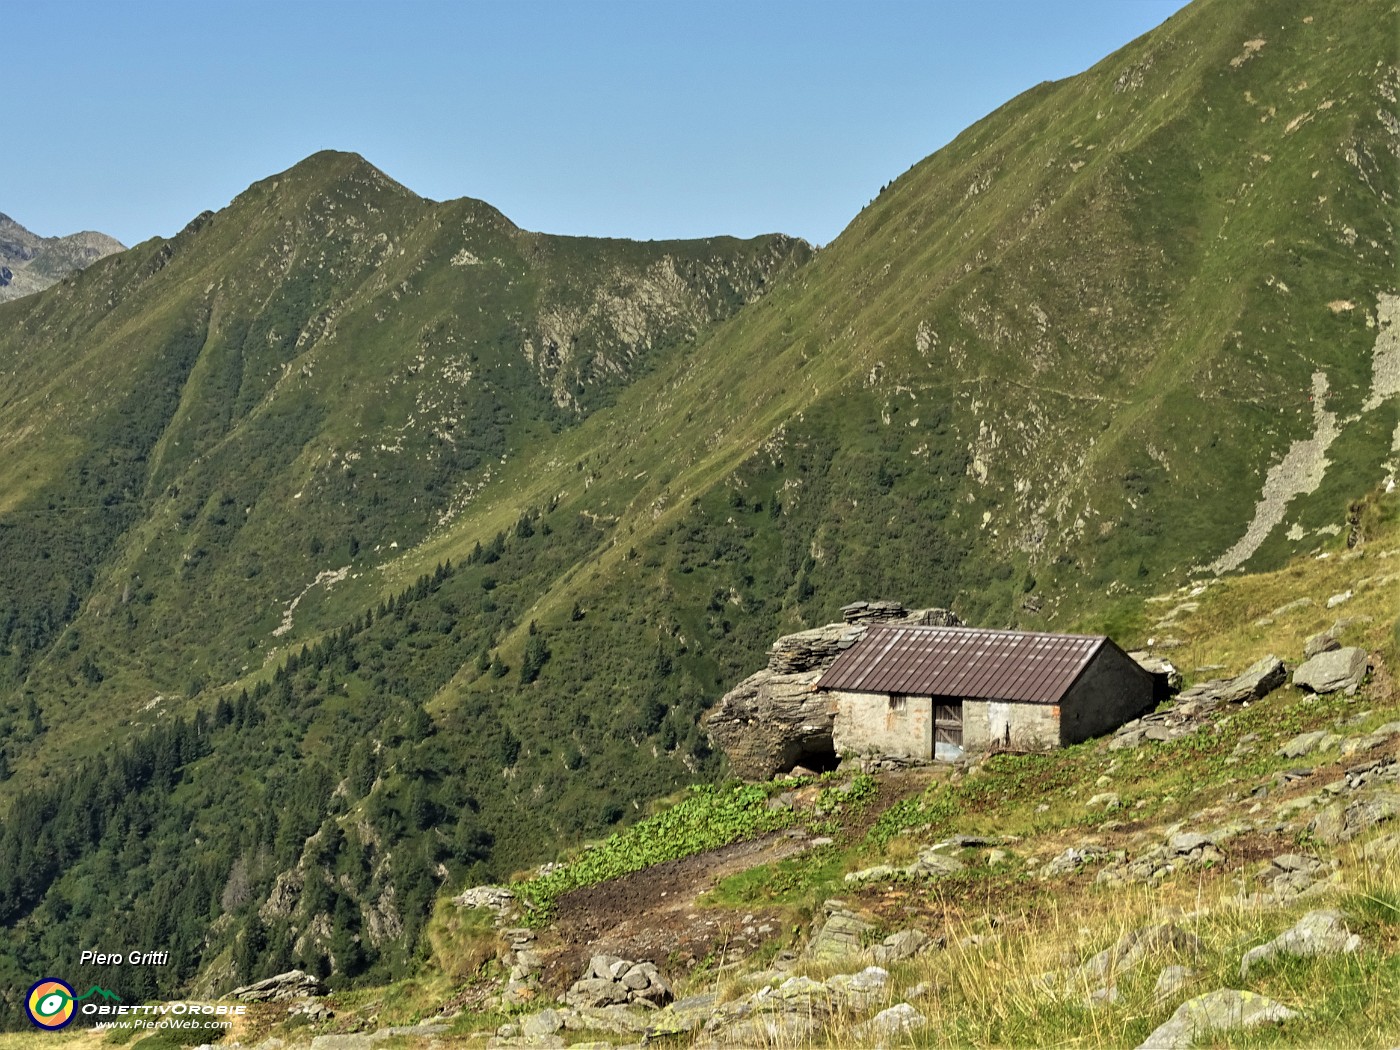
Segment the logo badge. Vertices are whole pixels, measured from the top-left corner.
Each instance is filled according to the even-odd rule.
[[[54,978],[44,978],[31,987],[25,1001],[26,1014],[32,1023],[43,1029],[58,1030],[71,1023],[76,1014],[74,989],[64,981]]]

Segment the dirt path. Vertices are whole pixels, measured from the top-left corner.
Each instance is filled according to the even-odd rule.
[[[708,957],[732,961],[770,941],[788,935],[787,916],[779,909],[759,909],[741,912],[699,906],[698,899],[726,877],[801,854],[811,847],[807,832],[799,827],[653,866],[615,880],[575,890],[559,898],[551,930],[563,950],[551,958],[545,970],[545,985],[564,987],[578,976],[592,955],[602,953],[655,962],[668,972],[678,972]],[[925,789],[933,776],[927,769],[882,775],[876,800],[843,828],[842,839],[861,838],[888,805]],[[799,793],[799,807],[804,794],[816,795],[815,787]]]

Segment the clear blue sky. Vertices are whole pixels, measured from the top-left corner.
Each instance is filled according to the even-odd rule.
[[[175,232],[201,210],[221,207],[246,186],[324,148],[355,151],[424,197],[486,199],[524,227],[548,232],[650,238],[785,231],[822,244],[832,239],[882,185],[1011,97],[1040,81],[1076,74],[1184,6],[1184,0],[825,0],[494,2],[418,0],[0,0],[0,32],[11,73],[0,118],[6,161],[0,183],[0,210],[44,236],[98,228],[128,243]]]

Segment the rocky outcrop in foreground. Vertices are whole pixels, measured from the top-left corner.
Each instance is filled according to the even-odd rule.
[[[725,752],[735,773],[749,780],[765,780],[798,767],[818,768],[835,764],[836,756],[833,741],[833,709],[828,698],[812,690],[817,680],[842,652],[858,642],[871,623],[929,626],[962,626],[962,620],[946,609],[906,610],[898,601],[855,602],[842,609],[844,621],[780,637],[771,648],[767,667],[742,681],[722,698],[703,721],[713,743]]]

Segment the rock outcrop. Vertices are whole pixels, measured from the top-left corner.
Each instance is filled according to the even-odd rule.
[[[249,1002],[280,1002],[322,995],[328,990],[317,978],[299,970],[292,970],[233,990],[229,995],[233,998]]]
[[[843,609],[844,621],[780,637],[771,647],[767,666],[738,684],[705,716],[704,725],[715,745],[725,752],[735,773],[747,779],[765,780],[800,766],[816,771],[834,768],[837,760],[833,740],[834,708],[826,697],[814,691],[813,685],[842,652],[856,643],[871,623],[900,623],[925,626],[961,626],[962,621],[946,609],[907,610],[897,602],[856,602]]]
[[[1355,952],[1361,945],[1361,938],[1349,930],[1341,913],[1334,910],[1313,911],[1302,917],[1295,926],[1266,943],[1249,950],[1243,957],[1241,963],[1241,980],[1247,980],[1256,965],[1275,956],[1312,957],[1323,955]]]
[[[1171,1050],[1193,1046],[1198,1039],[1216,1031],[1226,1031],[1285,1021],[1296,1016],[1296,1012],[1266,997],[1252,992],[1229,989],[1221,989],[1184,1002],[1167,1021],[1152,1032],[1140,1046],[1138,1050]]]

